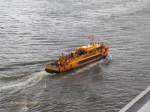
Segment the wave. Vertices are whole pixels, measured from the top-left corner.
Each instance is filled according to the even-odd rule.
[[[1,81],[8,81],[17,80],[22,78],[28,75],[25,74],[21,74],[23,75],[13,76],[2,75],[0,78]]]
[[[123,1],[118,0],[110,1],[112,0],[108,1],[110,0],[103,2],[103,6],[104,7],[100,8],[97,6],[98,7],[97,10],[94,10],[94,13],[92,9],[91,11],[93,12],[88,13],[90,12],[86,12],[89,14],[92,14],[91,17],[95,16],[94,15],[104,16],[108,17],[107,16],[109,17],[110,16],[127,14],[132,14],[138,11],[143,9],[145,6],[146,8],[149,2],[149,0],[131,0],[133,1],[129,0],[121,0]],[[101,3],[98,4],[101,5]]]
[[[9,67],[12,66],[21,66],[32,65],[45,63],[49,61],[50,60],[45,60],[43,61],[35,61],[25,62],[21,62],[10,65],[8,65]]]
[[[3,66],[5,67],[0,67],[0,71],[4,71],[12,69],[17,69],[17,67],[24,66],[33,65],[40,64],[44,64],[53,60],[45,60],[43,61],[37,61],[23,62],[18,62],[11,64]]]
[[[0,91],[12,89],[16,89],[14,90],[18,89],[16,90],[20,89],[24,89],[32,86],[36,84],[41,80],[44,78],[42,77],[46,77],[44,76],[48,75],[45,71],[42,71],[34,73],[29,76],[25,78],[22,79],[24,80],[20,80],[16,82],[10,83],[7,84],[9,85],[5,85],[0,87]]]

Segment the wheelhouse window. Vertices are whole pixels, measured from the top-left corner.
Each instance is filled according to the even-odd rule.
[[[96,53],[96,50],[93,50],[89,51],[89,55],[90,54]]]
[[[79,56],[84,55],[87,53],[83,50],[79,50],[77,52],[76,50],[76,54]]]

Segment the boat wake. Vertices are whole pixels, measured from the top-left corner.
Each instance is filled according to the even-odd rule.
[[[112,60],[112,56],[109,54],[106,58],[99,61],[100,64],[106,64],[106,65],[110,63]]]
[[[17,76],[19,75],[15,76],[1,75],[0,77],[0,80],[3,82],[9,81],[8,82],[16,80],[21,79],[27,76],[26,74],[20,74],[21,75]]]
[[[11,89],[16,90],[18,90],[27,88],[32,86],[36,84],[41,80],[47,75],[49,75],[44,71],[39,71],[41,72],[37,72],[32,74],[28,76],[23,78],[24,79],[18,79],[20,80],[12,83],[8,83],[7,86],[5,83],[5,85],[0,87],[0,91],[7,90],[13,90]]]
[[[4,90],[16,90],[14,91],[27,88],[35,85],[45,77],[45,76],[50,75],[50,74],[44,71],[39,71],[41,72],[37,72],[27,76],[23,74],[23,75],[18,76],[14,78],[12,78],[16,81],[12,81],[9,83],[5,83],[5,85],[1,84],[3,85],[0,87],[0,92]],[[112,56],[110,54],[107,58],[98,62],[96,62],[80,69],[79,69],[76,71],[70,74],[73,74],[71,75],[75,74],[88,70],[92,67],[99,64],[107,64],[112,60]],[[13,77],[8,77],[4,76],[6,77],[1,78],[3,77],[0,78],[6,81],[7,80],[11,81],[10,80],[10,78],[11,78]]]

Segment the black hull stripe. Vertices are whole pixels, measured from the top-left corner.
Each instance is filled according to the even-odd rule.
[[[51,73],[59,73],[59,71],[52,70],[46,69],[45,70],[46,72]]]

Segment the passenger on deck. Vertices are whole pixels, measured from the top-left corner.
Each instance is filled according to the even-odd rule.
[[[79,50],[76,52],[77,56],[80,56],[84,54],[84,51]]]
[[[74,57],[74,55],[71,51],[70,57],[71,56],[72,59]]]

